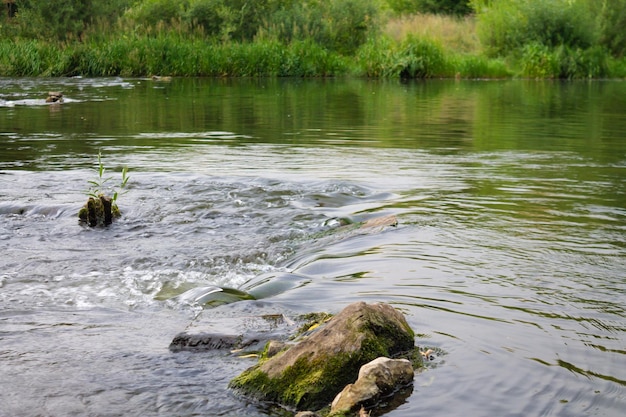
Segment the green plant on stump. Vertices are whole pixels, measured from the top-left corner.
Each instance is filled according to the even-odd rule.
[[[98,175],[97,179],[88,181],[90,186],[87,192],[89,197],[86,203],[80,210],[78,214],[80,222],[87,224],[91,227],[102,226],[107,226],[111,224],[113,219],[122,216],[116,202],[121,190],[125,188],[129,180],[128,171],[125,166],[122,171],[122,178],[120,184],[116,187],[109,188],[112,195],[106,195],[107,184],[113,177],[104,177],[105,168],[102,162],[102,156],[100,151],[98,154]]]

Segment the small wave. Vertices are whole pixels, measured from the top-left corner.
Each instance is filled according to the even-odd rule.
[[[63,97],[63,103],[52,103],[46,102],[46,99],[28,99],[10,100],[6,100],[0,99],[0,107],[30,106],[45,106],[56,105],[81,102],[81,100]]]
[[[42,216],[55,219],[60,217],[67,212],[73,210],[77,212],[76,208],[74,206],[66,205],[54,205],[32,204],[24,204],[12,202],[7,203],[5,202],[0,202],[0,215],[17,215],[31,217],[35,217]]]
[[[238,134],[226,131],[208,131],[206,132],[170,132],[148,133],[140,133],[132,137],[140,139],[150,138],[157,139],[195,139],[199,140],[206,139],[226,139],[251,138],[251,136]]]

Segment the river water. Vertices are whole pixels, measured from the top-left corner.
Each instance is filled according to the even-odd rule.
[[[227,389],[228,380],[255,362],[222,352],[170,352],[168,343],[202,311],[202,307],[167,295],[210,284],[238,288],[260,276],[297,275],[300,284],[265,300],[295,312],[337,311],[353,301],[388,302],[402,311],[417,334],[416,344],[436,349],[437,355],[416,378],[411,396],[389,408],[386,416],[623,416],[626,409],[626,88],[624,81],[567,82],[503,81],[437,81],[402,83],[397,81],[268,79],[253,80],[179,79],[69,79],[0,79],[0,416],[248,416],[287,415],[285,411],[245,400]],[[95,179],[99,150],[111,185],[119,182],[122,167],[130,168],[130,183],[118,201],[123,216],[106,229],[92,229],[79,224],[76,214],[86,199],[87,181]],[[399,226],[375,232],[334,237],[332,228],[347,221],[360,221],[395,214]],[[64,91],[64,104],[45,104],[47,91]]]

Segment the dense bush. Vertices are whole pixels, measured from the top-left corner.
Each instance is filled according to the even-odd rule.
[[[231,16],[224,5],[223,1],[217,0],[198,0],[191,3],[188,9],[185,13],[184,17],[187,22],[193,26],[201,28],[207,36],[211,37],[226,38],[230,36],[229,28],[232,27]]]
[[[18,12],[16,16],[12,18],[11,24],[0,25],[0,35],[8,37],[18,37],[66,40],[80,38],[90,25],[97,23],[103,23],[110,24],[115,22],[132,0],[109,0],[105,2],[97,0],[16,0]]]
[[[474,34],[474,17],[470,16],[463,19],[421,14],[396,20],[409,28],[402,36],[394,36],[387,26],[388,37],[383,34],[384,2],[400,7],[435,5],[441,10],[454,11],[445,7],[468,5],[464,1],[429,0],[183,0],[176,2],[166,0],[16,0],[19,12],[15,17],[0,16],[0,76],[50,76],[73,75],[102,76],[143,76],[155,74],[181,76],[326,76],[351,74],[378,77],[427,78],[438,77],[501,77],[510,75],[506,62],[521,76],[549,78],[582,78],[626,75],[626,60],[610,56],[622,57],[626,49],[626,0],[470,0],[477,13],[478,27],[487,56],[477,47],[461,49],[453,38],[434,35],[432,30],[417,34],[415,27],[424,23],[424,17],[445,19],[444,33],[459,31],[459,21],[472,23],[461,27],[462,36]]]
[[[502,78],[511,76],[510,72],[501,60],[495,60],[480,56],[469,56],[447,52],[435,41],[409,36],[406,40],[398,44],[387,37],[379,37],[369,41],[359,49],[356,55],[357,61],[358,75],[374,77],[414,79],[459,77],[464,78]]]
[[[594,15],[598,16],[600,36],[599,42],[616,56],[623,57],[626,53],[626,0],[594,0],[592,3]]]
[[[395,12],[399,14],[428,13],[458,15],[465,15],[471,13],[472,11],[469,0],[386,0],[390,8]]]
[[[556,48],[550,48],[545,45],[539,44],[529,44],[524,47],[521,59],[521,63],[522,75],[527,77],[544,78],[559,78],[563,79],[584,78],[599,78],[606,77],[609,72],[607,55],[603,49],[598,46],[586,49],[572,48],[562,45]]]
[[[264,20],[259,34],[265,38],[277,39],[283,42],[289,42],[293,40],[311,40],[331,50],[345,54],[352,54],[371,37],[377,34],[381,25],[381,9],[378,0],[335,0],[331,1],[286,1],[269,13]]]
[[[324,45],[331,50],[347,54],[352,53],[379,29],[380,3],[376,0],[334,0],[330,1],[260,0],[253,2],[246,0],[188,0],[176,3],[164,0],[144,0],[126,14],[125,19],[148,28],[160,26],[175,26],[182,22],[188,27],[200,29],[205,36],[221,41],[252,41],[258,37],[277,40],[286,43],[296,40],[308,39]]]
[[[378,13],[379,9],[377,3],[373,0],[337,0],[328,2],[322,2],[323,8],[323,29],[317,41],[333,50],[346,54],[350,54],[356,51],[367,39],[371,35],[378,29]]]
[[[441,46],[431,41],[410,36],[402,43],[398,57],[395,59],[400,78],[431,78],[437,76],[450,76],[455,75],[445,59],[445,55]]]
[[[397,77],[406,79],[442,77],[451,75],[452,71],[449,67],[443,50],[439,45],[432,41],[410,36],[399,45],[393,43],[387,38],[382,38],[374,42],[370,42],[361,48],[357,56],[364,75],[380,77]]]
[[[491,55],[504,55],[530,44],[539,44],[551,47],[555,47],[563,45],[572,48],[587,48],[593,45],[597,39],[597,28],[595,19],[589,19],[590,13],[589,4],[583,0],[547,0],[543,1],[525,0],[501,0],[497,1],[481,0],[474,0],[473,4],[478,12],[478,25],[477,30],[483,44]]]
[[[144,26],[155,26],[161,23],[167,24],[173,21],[180,19],[182,13],[188,5],[188,1],[154,0],[142,0],[126,11],[126,17],[134,21],[137,25]]]
[[[360,75],[368,77],[399,77],[399,70],[396,66],[397,44],[389,38],[384,36],[376,38],[370,40],[357,51],[356,57]]]

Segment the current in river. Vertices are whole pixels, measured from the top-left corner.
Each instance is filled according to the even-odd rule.
[[[401,310],[416,333],[416,343],[438,353],[415,378],[411,394],[387,407],[384,416],[623,416],[626,410],[626,87],[625,81],[378,81],[355,79],[144,79],[102,78],[0,79],[0,416],[287,416],[290,412],[243,398],[227,388],[228,381],[255,362],[226,352],[171,352],[168,344],[199,314],[210,317],[210,308],[176,295],[191,289],[209,286],[240,288],[260,277],[269,282],[295,276],[293,284],[264,300],[292,312],[337,312],[353,301],[386,302]],[[107,187],[117,185],[126,166],[131,178],[116,200],[123,216],[105,229],[79,225],[77,214],[98,171],[97,154],[101,152]],[[374,233],[337,236],[333,231],[338,225],[394,215],[399,225]],[[49,91],[63,91],[64,103],[45,103]]]

